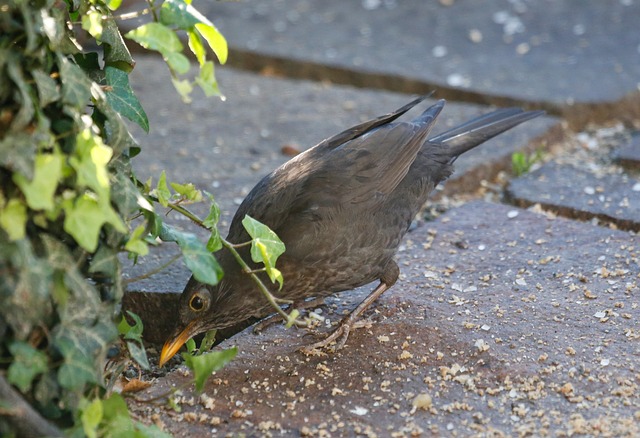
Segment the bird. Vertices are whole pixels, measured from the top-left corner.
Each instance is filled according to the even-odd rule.
[[[544,113],[513,108],[497,109],[438,135],[427,138],[446,102],[440,99],[411,121],[395,121],[429,96],[421,96],[392,112],[347,129],[296,156],[263,178],[249,193],[239,207],[230,224],[227,241],[238,244],[252,240],[241,223],[246,214],[266,225],[280,237],[286,248],[276,265],[284,277],[283,288],[272,293],[279,299],[300,303],[307,299],[324,297],[379,281],[378,285],[338,326],[327,338],[310,346],[314,348],[326,347],[335,342],[338,348],[344,346],[351,329],[365,309],[398,280],[400,270],[394,258],[402,239],[432,190],[452,174],[454,162],[459,156],[497,135]],[[225,274],[216,286],[200,283],[192,275],[181,294],[175,329],[164,344],[159,361],[160,366],[165,364],[189,338],[212,329],[221,329],[251,318],[264,318],[274,310],[229,251],[224,248],[214,254]],[[251,261],[248,247],[240,247],[239,251],[244,260]]]

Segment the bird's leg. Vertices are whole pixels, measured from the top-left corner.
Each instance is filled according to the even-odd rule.
[[[298,300],[289,305],[288,310],[303,310],[318,306],[324,304],[324,297],[320,297],[309,300]],[[253,331],[256,335],[261,332],[270,326],[276,323],[283,321],[283,317],[280,314],[276,313],[265,318],[260,321],[254,326]]]
[[[399,275],[399,268],[395,262],[392,260],[386,265],[384,273],[380,279],[380,283],[354,310],[341,321],[339,325],[328,337],[323,340],[302,348],[301,351],[312,355],[314,350],[325,348],[335,341],[337,343],[334,349],[336,351],[343,348],[351,330],[357,322],[357,320],[368,307],[396,282]]]

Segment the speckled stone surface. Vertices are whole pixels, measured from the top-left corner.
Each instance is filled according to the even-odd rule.
[[[640,227],[640,180],[621,172],[599,174],[568,165],[561,165],[551,162],[532,172],[511,181],[507,190],[508,197],[517,205],[526,206],[537,204],[566,216],[586,220],[594,218],[610,222],[623,229],[638,231]]]
[[[296,349],[318,338],[305,331],[274,326],[257,336],[248,330],[221,345],[239,347],[238,357],[209,381],[201,395],[187,387],[176,398],[180,413],[164,405],[130,402],[136,416],[161,424],[176,435],[319,436],[408,436],[420,432],[427,436],[527,435],[536,436],[582,435],[637,436],[640,413],[640,393],[638,389],[639,328],[640,239],[625,232],[560,218],[555,218],[499,204],[472,201],[409,233],[397,258],[402,272],[399,282],[365,314],[371,325],[353,332],[344,350],[328,355],[307,357]],[[366,294],[366,287],[333,299],[321,314],[334,323]],[[181,368],[157,380],[151,388],[136,396],[140,399],[150,398],[188,381],[190,374]]]

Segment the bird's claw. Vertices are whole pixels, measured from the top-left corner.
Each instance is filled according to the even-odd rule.
[[[328,336],[322,340],[307,346],[301,347],[300,351],[307,355],[319,355],[324,348],[333,352],[340,350],[344,347],[351,331],[358,328],[370,326],[371,321],[367,320],[362,321],[344,321]]]
[[[319,355],[324,354],[323,349],[329,349],[332,351],[337,351],[344,347],[350,330],[349,326],[345,324],[340,324],[331,334],[324,339],[315,343],[303,347],[299,350],[306,355]]]

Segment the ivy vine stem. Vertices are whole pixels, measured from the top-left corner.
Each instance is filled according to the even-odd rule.
[[[251,244],[251,241],[238,244],[232,243],[221,237],[220,240],[222,244],[233,256],[244,272],[249,275],[265,298],[277,313],[283,318],[286,323],[290,325],[294,324],[299,327],[309,327],[309,322],[293,318],[280,307],[280,304],[292,304],[294,301],[281,299],[274,296],[256,273],[263,270],[252,270],[239,253],[237,249]],[[199,226],[210,231],[211,231],[198,216],[179,204],[170,202],[168,206],[172,209],[182,214]]]

